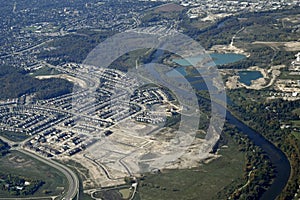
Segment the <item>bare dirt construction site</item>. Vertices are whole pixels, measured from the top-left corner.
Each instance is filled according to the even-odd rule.
[[[41,80],[43,79],[58,78],[67,80],[73,83],[78,85],[83,88],[86,88],[87,87],[86,82],[78,78],[65,74],[60,74],[56,75],[48,75],[40,76],[36,76],[37,79],[41,79]]]
[[[219,157],[219,155],[203,152],[203,155],[198,155],[203,143],[205,143],[205,139],[195,138],[195,139],[188,149],[173,155],[172,139],[176,133],[170,128],[162,128],[156,125],[140,123],[136,122],[132,119],[128,119],[110,129],[113,133],[107,137],[99,139],[100,140],[85,151],[68,158],[64,157],[63,160],[71,160],[79,163],[87,169],[88,169],[88,173],[84,173],[83,185],[85,189],[89,190],[91,188],[106,187],[124,184],[124,177],[135,176],[133,177],[138,177],[143,173],[154,171],[158,169],[182,169],[198,167],[201,160],[207,162]],[[166,162],[162,167],[160,164]]]

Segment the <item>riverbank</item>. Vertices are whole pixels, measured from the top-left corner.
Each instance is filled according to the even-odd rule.
[[[264,200],[275,199],[279,196],[286,186],[290,177],[291,172],[291,168],[290,163],[286,155],[278,148],[272,143],[265,138],[265,137],[258,133],[253,129],[248,126],[246,122],[243,121],[240,117],[235,114],[233,110],[229,108],[227,114],[227,120],[232,124],[236,126],[239,130],[247,135],[254,143],[256,145],[263,149],[266,153],[271,161],[272,165],[275,166],[276,174],[275,178],[274,178],[273,182],[266,192],[265,191],[260,199]]]

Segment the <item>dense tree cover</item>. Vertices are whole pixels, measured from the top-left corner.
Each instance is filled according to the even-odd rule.
[[[6,66],[0,66],[0,99],[4,99],[15,98],[19,97],[25,94],[30,94],[35,93],[37,99],[47,99],[59,96],[71,92],[73,88],[73,84],[65,80],[61,79],[55,79],[55,78],[40,80],[34,78],[28,75],[25,71],[18,69]]]
[[[294,111],[300,107],[300,101],[286,101],[279,99],[270,101],[266,101],[263,99],[264,91],[251,91],[244,89],[232,91],[229,94],[232,101],[231,108],[238,117],[244,121],[251,127],[261,134],[278,147],[286,154],[291,164],[292,172],[288,183],[281,195],[279,199],[293,199],[294,195],[296,192],[300,183],[300,157],[299,159],[300,151],[300,141],[295,138],[290,128],[281,128],[281,125],[288,124],[293,120],[299,120],[299,115]]]
[[[270,48],[270,47],[258,45],[250,45],[253,47],[249,47],[249,48],[248,52],[252,55],[251,56],[247,58],[237,62],[219,66],[217,67],[221,69],[227,68],[232,69],[242,69],[247,68],[253,66],[257,66],[265,68],[269,67],[271,65],[283,65],[281,64],[289,65],[293,59],[294,59],[297,52],[290,52],[283,50],[278,50]]]
[[[241,40],[243,44],[247,43],[251,43],[257,41],[269,41],[276,42],[289,41],[293,41],[298,40],[298,34],[292,31],[290,27],[283,27],[282,23],[278,23],[278,19],[286,17],[293,14],[297,14],[296,9],[281,11],[269,11],[265,12],[253,13],[243,13],[239,15],[232,16],[221,19],[216,23],[204,28],[200,29],[192,24],[189,20],[185,20],[181,23],[181,27],[184,31],[184,33],[199,41],[204,48],[208,49],[214,45],[226,45],[230,44],[232,36],[239,30],[244,27],[246,31],[245,30],[241,36],[240,34],[238,40]]]
[[[263,192],[267,190],[271,183],[274,176],[274,169],[271,162],[268,157],[262,149],[254,144],[248,137],[240,132],[232,124],[225,123],[223,131],[222,139],[218,143],[219,146],[226,145],[226,137],[230,137],[233,138],[234,142],[238,144],[239,150],[245,152],[245,162],[246,164],[244,168],[244,184],[236,186],[235,181],[224,188],[225,189],[218,193],[218,197],[223,200],[225,196],[231,199],[259,199]]]
[[[4,141],[0,140],[0,157],[3,156],[9,152],[10,146],[6,143]]]
[[[249,52],[251,55],[250,57],[235,63],[231,63],[226,65],[220,66],[218,67],[221,68],[236,68],[238,69],[243,68],[247,68],[253,66],[255,66],[266,67],[270,65],[274,52],[270,47],[264,46],[253,46],[249,51]]]
[[[149,10],[148,11],[148,12],[144,14],[143,15],[140,20],[141,20],[141,26],[147,27],[152,26],[157,22],[168,21],[176,19],[178,21],[182,20],[183,19],[187,19],[186,16],[187,9],[183,7],[182,8],[175,11],[170,11],[172,10],[165,12],[166,11],[162,11],[158,8],[156,8]]]
[[[34,180],[26,178],[22,176],[18,176],[10,174],[4,174],[0,173],[0,179],[2,180],[0,183],[0,190],[7,191],[12,195],[17,195],[15,196],[24,195],[32,195],[46,182],[39,180]],[[27,182],[28,184],[25,183]]]
[[[295,55],[299,52],[288,51],[290,52],[281,50],[277,52],[276,53],[273,58],[273,63],[271,64],[275,65],[279,65],[284,64],[288,66],[290,65],[291,61],[295,59]]]
[[[39,54],[38,58],[47,60],[49,62],[55,65],[64,63],[69,62],[82,63],[85,59],[90,51],[91,51],[101,42],[105,40],[109,36],[113,35],[113,32],[109,31],[105,32],[101,32],[86,30],[80,30],[75,33],[67,35],[59,38],[47,44],[48,47],[54,47],[55,49],[48,51],[43,51]]]
[[[247,42],[262,41],[280,42],[289,41],[294,41],[298,40],[298,32],[293,32],[291,27],[286,27],[281,23],[280,19],[293,15],[299,14],[299,10],[298,12],[297,9],[289,9],[285,10],[274,10],[261,12],[247,13],[243,13],[238,16],[240,18],[247,18],[244,25],[253,27],[252,31],[247,34],[247,37],[243,37],[243,41]]]
[[[227,17],[220,20],[216,23],[207,27],[200,29],[199,28],[192,25],[188,19],[186,19],[181,23],[181,27],[184,31],[184,33],[195,39],[200,42],[201,45],[206,49],[208,49],[214,45],[225,45],[230,43],[232,37],[236,32],[242,28],[242,26],[238,21],[236,17],[232,17],[232,18]],[[218,26],[221,24],[223,26]]]

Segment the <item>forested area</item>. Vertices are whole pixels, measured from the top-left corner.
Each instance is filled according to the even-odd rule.
[[[40,80],[28,75],[24,70],[18,69],[12,67],[4,66],[0,66],[0,99],[4,99],[4,100],[12,98],[17,98],[25,94],[31,94],[35,93],[36,99],[47,99],[55,97],[72,92],[73,84],[66,80],[53,78],[49,79]]]
[[[0,157],[5,155],[9,152],[10,146],[6,143],[0,139]]]
[[[292,134],[297,128],[288,125],[295,120],[300,120],[297,110],[300,106],[300,101],[285,101],[281,99],[266,101],[262,99],[266,91],[251,91],[244,89],[238,89],[240,90],[230,91],[229,95],[233,103],[230,107],[238,117],[255,130],[260,133],[284,152],[287,156],[291,164],[292,172],[289,182],[285,189],[281,194],[280,199],[293,199],[294,195],[296,192],[300,183],[300,159],[298,155],[300,155],[300,140],[295,137],[295,135],[300,133]]]
[[[281,64],[289,65],[292,59],[293,60],[294,59],[296,52],[290,52],[282,50],[275,50],[267,46],[257,45],[252,45],[252,46],[248,51],[251,55],[252,56],[237,62],[224,65],[219,65],[218,68],[221,69],[244,69],[248,68],[252,66],[258,66],[263,68],[267,68],[271,65],[283,65]]]
[[[209,49],[214,45],[229,45],[234,34],[243,28],[246,29],[239,37],[238,40],[240,40],[243,45],[248,44],[257,41],[280,42],[289,41],[294,41],[298,40],[298,33],[292,31],[291,27],[285,27],[280,23],[278,23],[278,19],[283,18],[289,16],[298,14],[297,9],[292,10],[278,11],[268,11],[256,13],[243,13],[238,15],[226,17],[221,19],[215,23],[207,27],[200,29],[192,24],[190,19],[186,19],[181,22],[181,27],[184,31],[184,33],[197,40],[205,49]]]
[[[0,173],[0,190],[9,192],[12,195],[18,196],[20,195],[24,196],[25,195],[31,195],[35,193],[44,183],[43,181],[39,180],[26,179],[25,177],[8,174],[4,174]]]
[[[75,33],[67,35],[57,39],[49,43],[48,42],[48,47],[55,48],[49,51],[42,51],[38,56],[39,59],[42,59],[54,65],[56,65],[68,62],[82,63],[85,59],[90,51],[92,51],[99,43],[103,41],[108,37],[114,34],[113,32],[109,31],[105,32],[101,32],[86,30],[80,30]]]
[[[244,184],[237,185],[233,183],[226,186],[223,190],[218,193],[218,198],[223,199],[226,197],[232,199],[259,199],[261,196],[268,188],[271,184],[275,174],[274,168],[271,162],[265,152],[259,147],[254,144],[247,136],[242,133],[234,126],[230,124],[226,123],[225,124],[222,135],[218,145],[218,146],[227,145],[226,138],[231,137],[238,145],[239,151],[245,152],[244,180]]]

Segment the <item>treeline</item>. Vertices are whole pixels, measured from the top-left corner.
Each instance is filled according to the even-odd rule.
[[[234,126],[230,124],[226,123],[225,124],[219,145],[226,145],[226,137],[231,137],[236,144],[238,144],[239,151],[245,152],[244,182],[243,184],[236,185],[235,181],[231,184],[230,184],[217,194],[218,199],[224,199],[224,197],[232,199],[259,199],[261,196],[268,188],[271,184],[275,175],[274,168],[270,160],[264,151],[259,147],[254,144],[247,136],[243,134]]]
[[[264,46],[254,46],[248,51],[251,55],[250,57],[243,60],[239,61],[235,63],[226,64],[226,65],[219,66],[217,67],[222,69],[224,68],[237,69],[249,68],[247,67],[255,66],[266,67],[270,65],[271,63],[272,58],[275,53],[270,47]]]
[[[0,157],[1,157],[5,155],[9,152],[10,146],[6,143],[0,139]]]
[[[284,152],[287,156],[290,162],[292,169],[292,173],[288,183],[281,195],[279,199],[293,199],[296,192],[299,187],[300,181],[300,141],[295,138],[290,128],[281,128],[281,125],[287,124],[294,120],[299,120],[299,116],[294,111],[300,107],[300,101],[285,101],[281,99],[266,101],[262,98],[265,92],[263,91],[251,91],[244,89],[238,89],[240,90],[230,91],[229,95],[233,103],[230,106],[239,117],[255,130],[260,133]],[[254,101],[251,99],[257,99]]]
[[[184,31],[183,33],[187,35],[200,42],[201,45],[206,49],[208,49],[215,45],[226,45],[230,43],[232,37],[236,32],[242,28],[242,24],[239,23],[237,18],[235,17],[227,17],[220,20],[212,25],[202,29],[197,28],[199,27],[194,27],[191,23],[190,19],[185,19],[181,22],[180,26]],[[222,24],[222,26],[218,25]]]
[[[55,97],[69,93],[71,93],[73,89],[73,84],[66,80],[53,78],[49,79],[39,80],[35,78],[28,75],[24,70],[18,69],[12,67],[4,66],[0,66],[0,99],[4,99],[17,98],[25,94],[31,94],[35,93],[37,99],[47,99]]]
[[[2,180],[0,183],[0,189],[3,191],[7,191],[11,194],[10,195],[20,196],[19,195],[25,196],[26,195],[33,195],[45,182],[40,180],[36,180],[26,179],[23,177],[10,174],[6,175],[7,174],[0,174],[0,179]]]
[[[75,33],[71,34],[58,38],[52,42],[48,43],[47,47],[54,47],[53,50],[46,51],[42,51],[38,56],[39,59],[47,60],[50,64],[56,65],[68,62],[82,63],[86,58],[89,53],[99,44],[114,33],[110,31],[104,32],[99,32],[87,30],[80,30]]]
[[[251,55],[251,56],[247,58],[237,62],[218,66],[219,69],[228,69],[226,68],[235,69],[244,69],[253,66],[258,66],[263,68],[267,68],[271,65],[275,66],[276,65],[290,65],[291,61],[295,59],[295,56],[297,52],[290,52],[282,50],[274,50],[271,48],[266,46],[256,45],[252,45],[252,47],[248,51]]]
[[[277,42],[298,40],[298,35],[296,32],[292,32],[291,28],[283,26],[276,20],[282,16],[283,18],[293,14],[298,14],[294,11],[298,9],[292,9],[290,10],[286,10],[261,12],[245,13],[235,16],[226,17],[207,27],[200,29],[192,24],[190,19],[184,19],[180,25],[184,32],[186,34],[200,42],[200,43],[205,49],[209,49],[214,45],[226,45],[230,44],[232,38],[235,33],[243,27],[248,30],[247,35],[245,35],[241,38],[238,39],[245,43],[251,43],[257,41],[268,41]],[[277,27],[274,26],[275,23]]]

